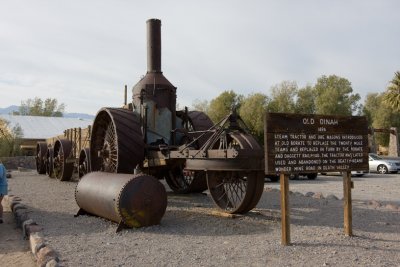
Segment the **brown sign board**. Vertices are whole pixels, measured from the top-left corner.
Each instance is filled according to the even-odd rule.
[[[340,116],[300,114],[272,113],[266,113],[265,120],[264,138],[265,150],[265,174],[290,173],[308,173],[345,171],[358,170],[368,170],[368,127],[366,118],[363,116]]]

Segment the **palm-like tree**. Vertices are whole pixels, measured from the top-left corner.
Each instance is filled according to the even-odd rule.
[[[396,71],[394,77],[387,88],[387,90],[383,98],[384,102],[390,106],[395,111],[400,111],[400,71]]]

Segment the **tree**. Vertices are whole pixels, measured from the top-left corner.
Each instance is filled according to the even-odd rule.
[[[209,108],[209,102],[207,100],[203,100],[195,99],[192,104],[192,110],[200,111],[206,113],[207,115]]]
[[[295,107],[295,111],[296,113],[305,114],[315,114],[316,109],[315,102],[316,93],[315,88],[310,85],[305,86],[307,87],[302,88],[297,91],[297,98]]]
[[[19,109],[19,110],[20,111],[13,114],[20,115],[42,116],[55,117],[62,117],[65,107],[66,106],[62,103],[58,105],[58,101],[56,99],[48,98],[43,101],[42,99],[35,97],[37,98],[32,99],[28,99],[25,101],[21,101],[21,105]]]
[[[245,123],[250,129],[251,133],[263,144],[264,122],[264,115],[267,109],[270,99],[266,95],[259,93],[254,93],[256,94],[251,94],[244,98],[240,107],[239,114]]]
[[[272,87],[272,93],[271,102],[269,103],[268,110],[271,112],[294,113],[296,105],[295,102],[295,98],[297,94],[298,87],[296,82],[292,81],[284,81]]]
[[[353,90],[350,83],[347,79],[334,75],[326,76],[324,75],[318,79],[316,85],[314,86],[316,93],[315,103],[316,107],[316,113],[326,115],[345,115],[350,116],[355,112],[359,111],[360,107],[358,103],[360,99],[359,94],[353,94]]]
[[[391,108],[395,111],[400,111],[400,71],[396,71],[394,77],[387,88],[387,90],[383,98],[383,101]]]
[[[237,108],[235,109],[239,110],[243,96],[239,95],[237,95],[234,91],[230,90],[231,91],[225,91],[219,95],[219,96],[212,100],[211,100],[208,111],[208,114],[207,114],[214,123],[217,123],[226,116],[232,111],[232,108]]]
[[[16,156],[20,154],[20,149],[21,139],[23,135],[22,128],[18,125],[14,127],[10,130],[9,127],[9,122],[6,121],[2,119],[0,119],[0,156],[3,157],[7,157]]]
[[[373,93],[367,95],[364,105],[363,110],[363,114],[368,118],[369,126],[378,129],[388,129],[391,127],[400,127],[400,111],[396,111],[389,107],[387,103],[384,101],[385,93]],[[389,134],[376,134],[376,143],[383,146],[387,146],[389,142]]]
[[[364,116],[366,116],[369,126],[372,127],[372,125],[376,117],[377,112],[379,108],[382,104],[382,94],[376,93],[370,93],[366,96],[362,112]]]

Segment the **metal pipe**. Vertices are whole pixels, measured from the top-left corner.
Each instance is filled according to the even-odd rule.
[[[124,104],[126,107],[127,103],[127,85],[125,85],[124,94]]]
[[[157,19],[150,19],[148,20],[147,21],[147,72],[162,72],[161,69],[161,21]]]

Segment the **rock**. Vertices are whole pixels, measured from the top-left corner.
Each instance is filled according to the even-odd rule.
[[[37,254],[38,250],[39,250],[46,245],[44,245],[44,240],[43,235],[41,232],[38,232],[34,233],[29,236],[29,240],[32,253],[35,255]]]
[[[320,192],[316,192],[318,193],[315,193],[312,197],[316,199],[323,199],[324,198],[322,193]]]
[[[308,192],[304,195],[307,197],[311,197],[316,193],[312,192]]]
[[[339,200],[339,198],[332,194],[331,194],[327,196],[326,199],[331,200]]]
[[[28,237],[28,233],[27,235],[26,230],[27,225],[33,224],[37,224],[31,219],[30,219],[23,221],[22,226],[23,235],[24,239],[26,237]]]
[[[46,263],[45,267],[56,267],[60,266],[58,262],[54,259],[52,259]]]
[[[9,206],[12,211],[13,211],[14,206],[18,205],[19,203],[20,205],[20,201],[18,200],[11,199],[9,202]]]
[[[52,249],[46,246],[44,246],[37,252],[36,256],[38,265],[41,266],[45,267],[47,263],[53,260],[57,261],[57,257],[56,252]]]
[[[375,200],[372,200],[368,202],[369,203],[367,204],[375,209],[382,206],[381,205],[381,204]]]
[[[15,205],[14,205],[12,209],[13,212],[15,213],[17,210],[22,209],[27,209],[26,206],[20,203],[19,203]]]
[[[43,229],[44,228],[36,224],[30,224],[32,225],[27,225],[26,230],[27,237],[28,236],[32,234],[37,232],[41,232]]]
[[[14,213],[14,217],[16,221],[17,226],[20,228],[22,228],[22,226],[23,222],[29,219],[28,216],[28,211],[25,209],[19,209]]]
[[[295,192],[294,195],[300,197],[305,196],[303,194],[299,192]]]
[[[387,209],[396,211],[399,210],[399,206],[395,205],[397,204],[390,203],[385,206],[386,208]]]

